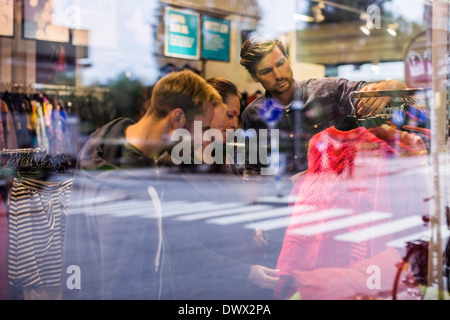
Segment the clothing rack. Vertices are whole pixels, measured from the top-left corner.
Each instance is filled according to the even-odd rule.
[[[35,173],[44,174],[44,178],[47,174],[58,173],[67,173],[71,167],[71,164],[65,155],[60,153],[54,155],[50,155],[45,147],[39,147],[36,148],[2,149],[0,152],[1,164],[3,168],[8,168],[18,172],[19,173]]]
[[[29,94],[46,92],[49,93],[57,93],[60,95],[66,95],[71,94],[80,95],[95,94],[100,95],[105,94],[109,92],[109,88],[95,87],[85,87],[64,85],[60,85],[37,83],[27,84],[23,83],[5,82],[0,82],[0,91],[7,90],[15,91],[16,92],[23,91],[23,93],[31,93]]]
[[[30,84],[10,82],[0,82],[0,105],[6,112],[0,113],[0,123],[4,122],[0,129],[0,148],[20,148],[42,146],[46,147],[49,153],[63,152],[75,159],[78,153],[80,145],[80,136],[85,136],[93,132],[110,119],[114,113],[110,111],[112,106],[105,103],[109,89],[101,87],[84,87],[54,84],[34,83]]]
[[[47,153],[47,149],[44,147],[40,147],[36,148],[29,148],[9,149],[2,149],[0,152],[0,156],[4,157],[5,156],[21,155],[32,154],[45,154]]]
[[[8,220],[8,250],[7,275],[9,284],[13,294],[26,299],[33,292],[28,292],[28,288],[39,288],[43,298],[48,298],[48,294],[55,292],[59,287],[62,270],[62,254],[65,232],[65,221],[67,214],[66,210],[71,190],[73,179],[72,175],[58,174],[67,172],[69,168],[64,154],[50,155],[45,147],[36,148],[19,148],[9,149],[5,148],[0,151],[0,157],[2,168],[1,174],[5,173],[4,187]]]
[[[356,109],[353,104],[353,99],[369,98],[376,97],[390,97],[391,99],[385,109],[389,112],[396,108],[400,108],[402,109],[406,106],[411,106],[420,109],[424,109],[429,113],[428,97],[426,93],[429,89],[418,88],[420,89],[408,89],[390,90],[368,91],[354,91],[349,94],[349,99],[352,106],[355,111]]]
[[[49,94],[56,94],[60,96],[70,95],[76,93],[76,88],[64,85],[58,85],[36,84],[38,83],[32,84],[13,83],[9,83],[3,82],[5,83],[0,83],[0,90],[3,94],[4,91],[9,92],[13,94],[24,94],[28,95],[48,93]]]
[[[362,126],[378,126],[384,123],[388,123],[397,127],[401,128],[410,121],[418,123],[417,127],[429,127],[429,122],[431,111],[429,105],[427,92],[430,89],[416,88],[412,89],[385,90],[373,91],[354,91],[349,94],[349,99],[352,109],[352,117],[353,119],[357,118],[358,122],[365,124]],[[364,99],[377,98],[379,97],[388,97],[391,99],[384,109],[377,114],[363,117],[356,116],[356,109],[354,105],[354,99]],[[354,124],[356,120],[353,121]]]

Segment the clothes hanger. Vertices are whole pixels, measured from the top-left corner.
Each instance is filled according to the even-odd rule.
[[[379,127],[386,123],[382,114],[377,114],[377,115],[366,117],[368,118],[360,118],[359,121],[364,121],[363,126],[367,129],[369,129]]]
[[[342,122],[336,125],[335,128],[341,131],[347,131],[355,129],[361,126],[356,115],[356,111],[354,106],[352,102],[352,97],[354,92],[349,93],[349,98],[352,109],[352,113],[350,115],[346,115]]]
[[[30,148],[8,149],[3,149],[0,153],[1,158],[6,164],[4,167],[15,170],[18,173],[36,173],[40,172],[43,167],[45,167],[45,157],[48,151],[42,147],[40,148]]]

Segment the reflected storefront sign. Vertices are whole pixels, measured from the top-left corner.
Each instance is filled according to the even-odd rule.
[[[230,21],[217,19],[210,17],[204,16],[202,19],[203,24],[202,29],[202,59],[208,59],[217,60],[227,62],[230,60]]]
[[[431,48],[429,45],[429,41],[425,32],[423,32],[415,37],[408,46],[406,50],[405,61],[405,76],[407,85],[412,88],[431,88],[432,84],[432,78],[433,74],[432,65]]]
[[[199,59],[200,55],[200,41],[199,37],[200,33],[200,21],[198,13],[179,10],[168,7],[166,9],[166,23],[165,46],[165,56],[189,59]]]

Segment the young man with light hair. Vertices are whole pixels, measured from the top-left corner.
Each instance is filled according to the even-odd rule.
[[[172,299],[168,278],[168,266],[162,222],[161,197],[174,192],[162,186],[156,160],[161,153],[172,146],[171,135],[177,129],[193,130],[193,121],[200,121],[204,130],[209,128],[216,106],[223,104],[219,93],[201,77],[188,70],[168,74],[160,79],[153,89],[150,106],[143,117],[137,123],[127,118],[119,118],[108,123],[90,135],[80,151],[77,163],[66,229],[62,285],[64,299]],[[124,212],[132,212],[131,216],[123,216]]]

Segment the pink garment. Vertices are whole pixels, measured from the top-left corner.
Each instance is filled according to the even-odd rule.
[[[385,124],[381,126],[368,129],[369,131],[377,137],[385,141],[402,156],[415,156],[426,155],[427,151],[423,139],[419,135],[399,130],[392,126]]]
[[[294,278],[302,299],[307,300],[353,300],[357,299],[362,300],[387,299],[393,298],[393,284],[396,280],[399,266],[403,260],[397,250],[389,246],[388,248],[374,257],[357,262],[347,268],[323,268],[312,271],[301,271],[295,272]],[[397,296],[397,300],[422,300],[422,296],[420,288],[417,282],[411,281],[415,277],[409,274],[410,282],[402,281],[398,281]],[[377,280],[375,272],[379,272],[380,278]]]
[[[371,257],[385,249],[384,242],[378,241],[347,242],[333,240],[336,235],[357,231],[380,221],[388,221],[390,209],[390,196],[388,159],[397,154],[386,142],[378,138],[362,127],[348,131],[339,131],[334,126],[315,135],[310,141],[308,153],[308,169],[293,188],[297,191],[297,196],[286,232],[277,266],[282,280],[275,292],[275,297],[279,299],[289,298],[297,289],[292,279],[297,271],[311,271],[321,268],[346,268],[354,263]],[[334,230],[329,228],[329,221],[337,218],[351,220],[358,219],[362,216],[366,217],[365,222]]]

